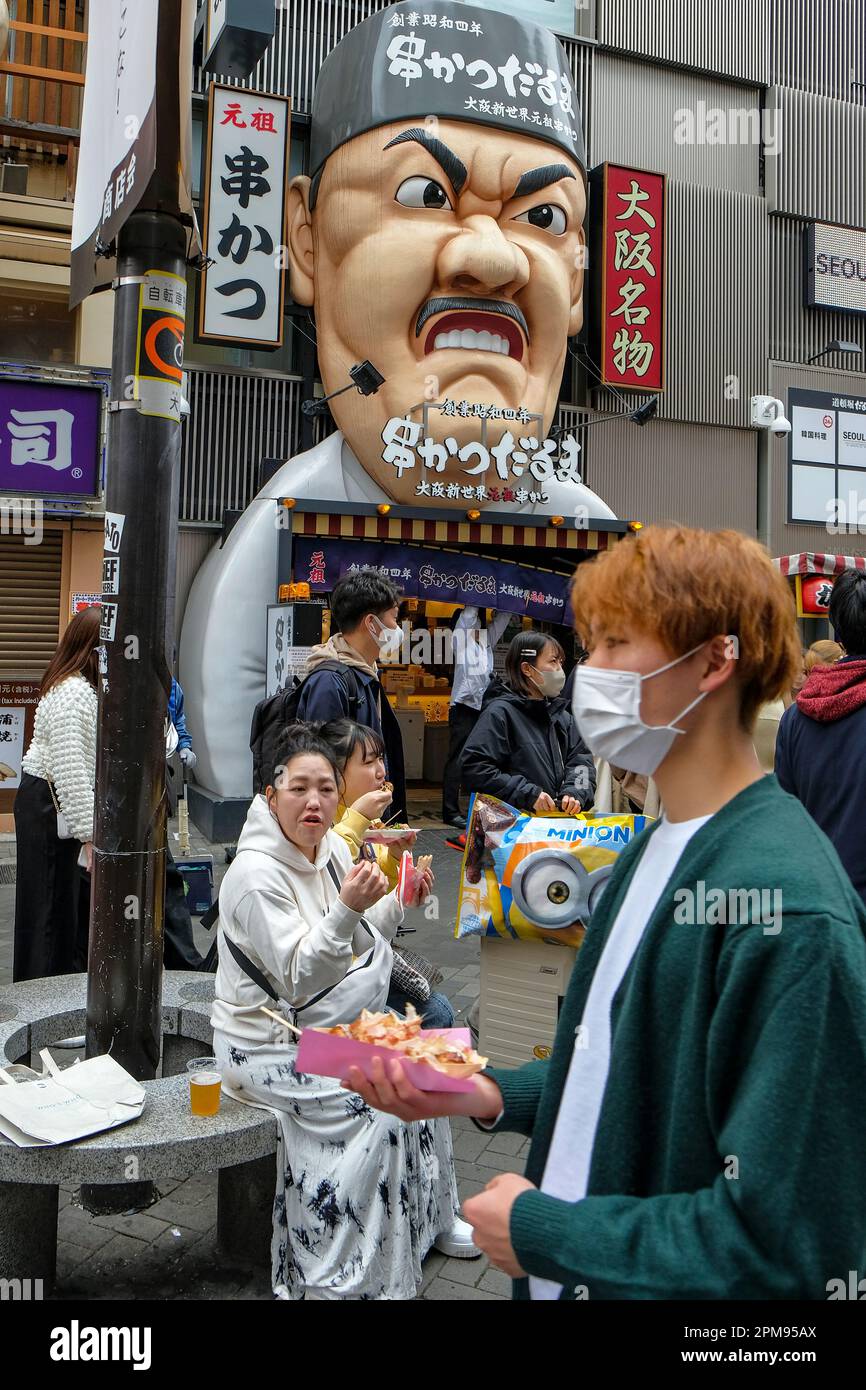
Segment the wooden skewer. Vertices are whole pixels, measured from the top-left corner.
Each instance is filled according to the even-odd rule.
[[[279,1023],[288,1030],[300,1036],[302,1031],[291,1024],[281,1015],[271,1010],[264,1006],[261,1006],[260,1011]]]

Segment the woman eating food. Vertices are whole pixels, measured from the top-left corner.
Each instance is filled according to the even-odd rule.
[[[375,838],[378,828],[392,829],[385,820],[393,792],[392,784],[385,780],[384,744],[381,736],[368,727],[347,719],[341,719],[319,726],[321,734],[332,750],[341,776],[341,796],[334,831],[347,842],[354,861],[364,857],[375,861],[386,877],[391,888],[396,885],[402,854],[416,843],[417,832],[409,829],[402,835],[382,841]],[[424,1028],[451,1028],[456,1015],[446,995],[434,990],[420,1009]],[[387,1007],[402,1013],[406,1004],[405,991],[396,979],[388,993]],[[431,856],[420,856],[415,867],[427,885],[425,900],[432,888]]]
[[[212,1016],[215,1050],[227,1093],[241,1101],[275,1110],[280,1121],[271,1277],[276,1297],[283,1299],[412,1299],[421,1281],[421,1261],[433,1245],[451,1255],[476,1256],[468,1227],[458,1219],[450,1129],[440,1121],[406,1125],[375,1112],[332,1079],[301,1074],[295,1069],[296,1035],[261,1009],[279,1012],[293,1028],[332,1027],[358,1018],[362,1010],[381,1011],[386,999],[392,966],[391,940],[404,914],[377,863],[364,859],[353,865],[349,846],[331,830],[339,802],[339,771],[328,743],[305,725],[293,725],[281,735],[272,783],[252,802],[234,859],[220,890],[219,959]]]

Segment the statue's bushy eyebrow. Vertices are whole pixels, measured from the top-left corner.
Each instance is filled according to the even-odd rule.
[[[434,158],[448,178],[456,195],[460,194],[468,177],[468,170],[456,154],[439,139],[430,135],[423,128],[417,127],[403,132],[386,144],[385,149],[407,142],[419,143]]]
[[[576,175],[565,165],[560,163],[544,166],[525,172],[519,180],[513,196],[517,198],[530,195],[564,179],[574,179]]]

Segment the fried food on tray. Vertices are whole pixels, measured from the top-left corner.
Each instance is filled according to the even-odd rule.
[[[448,1036],[423,1032],[420,1018],[411,1004],[407,1004],[407,1018],[401,1019],[391,1012],[375,1013],[365,1010],[353,1023],[320,1030],[327,1033],[394,1050],[412,1061],[427,1063],[435,1069],[454,1077],[468,1077],[485,1069],[488,1059],[480,1056],[470,1046]]]

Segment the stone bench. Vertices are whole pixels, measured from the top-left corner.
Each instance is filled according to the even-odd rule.
[[[162,1077],[142,1083],[148,1096],[140,1119],[68,1145],[22,1149],[0,1138],[0,1278],[39,1278],[48,1290],[55,1278],[59,1189],[61,1183],[115,1186],[179,1178],[218,1170],[217,1241],[230,1258],[263,1262],[269,1255],[278,1125],[271,1113],[239,1103],[224,1095],[216,1117],[192,1116],[185,1062],[212,1045],[209,1017],[214,978],[191,972],[165,972],[162,1009],[163,1042]],[[28,1060],[63,1037],[81,1035],[85,1026],[86,976],[73,975],[11,986],[0,991],[0,1065]]]

